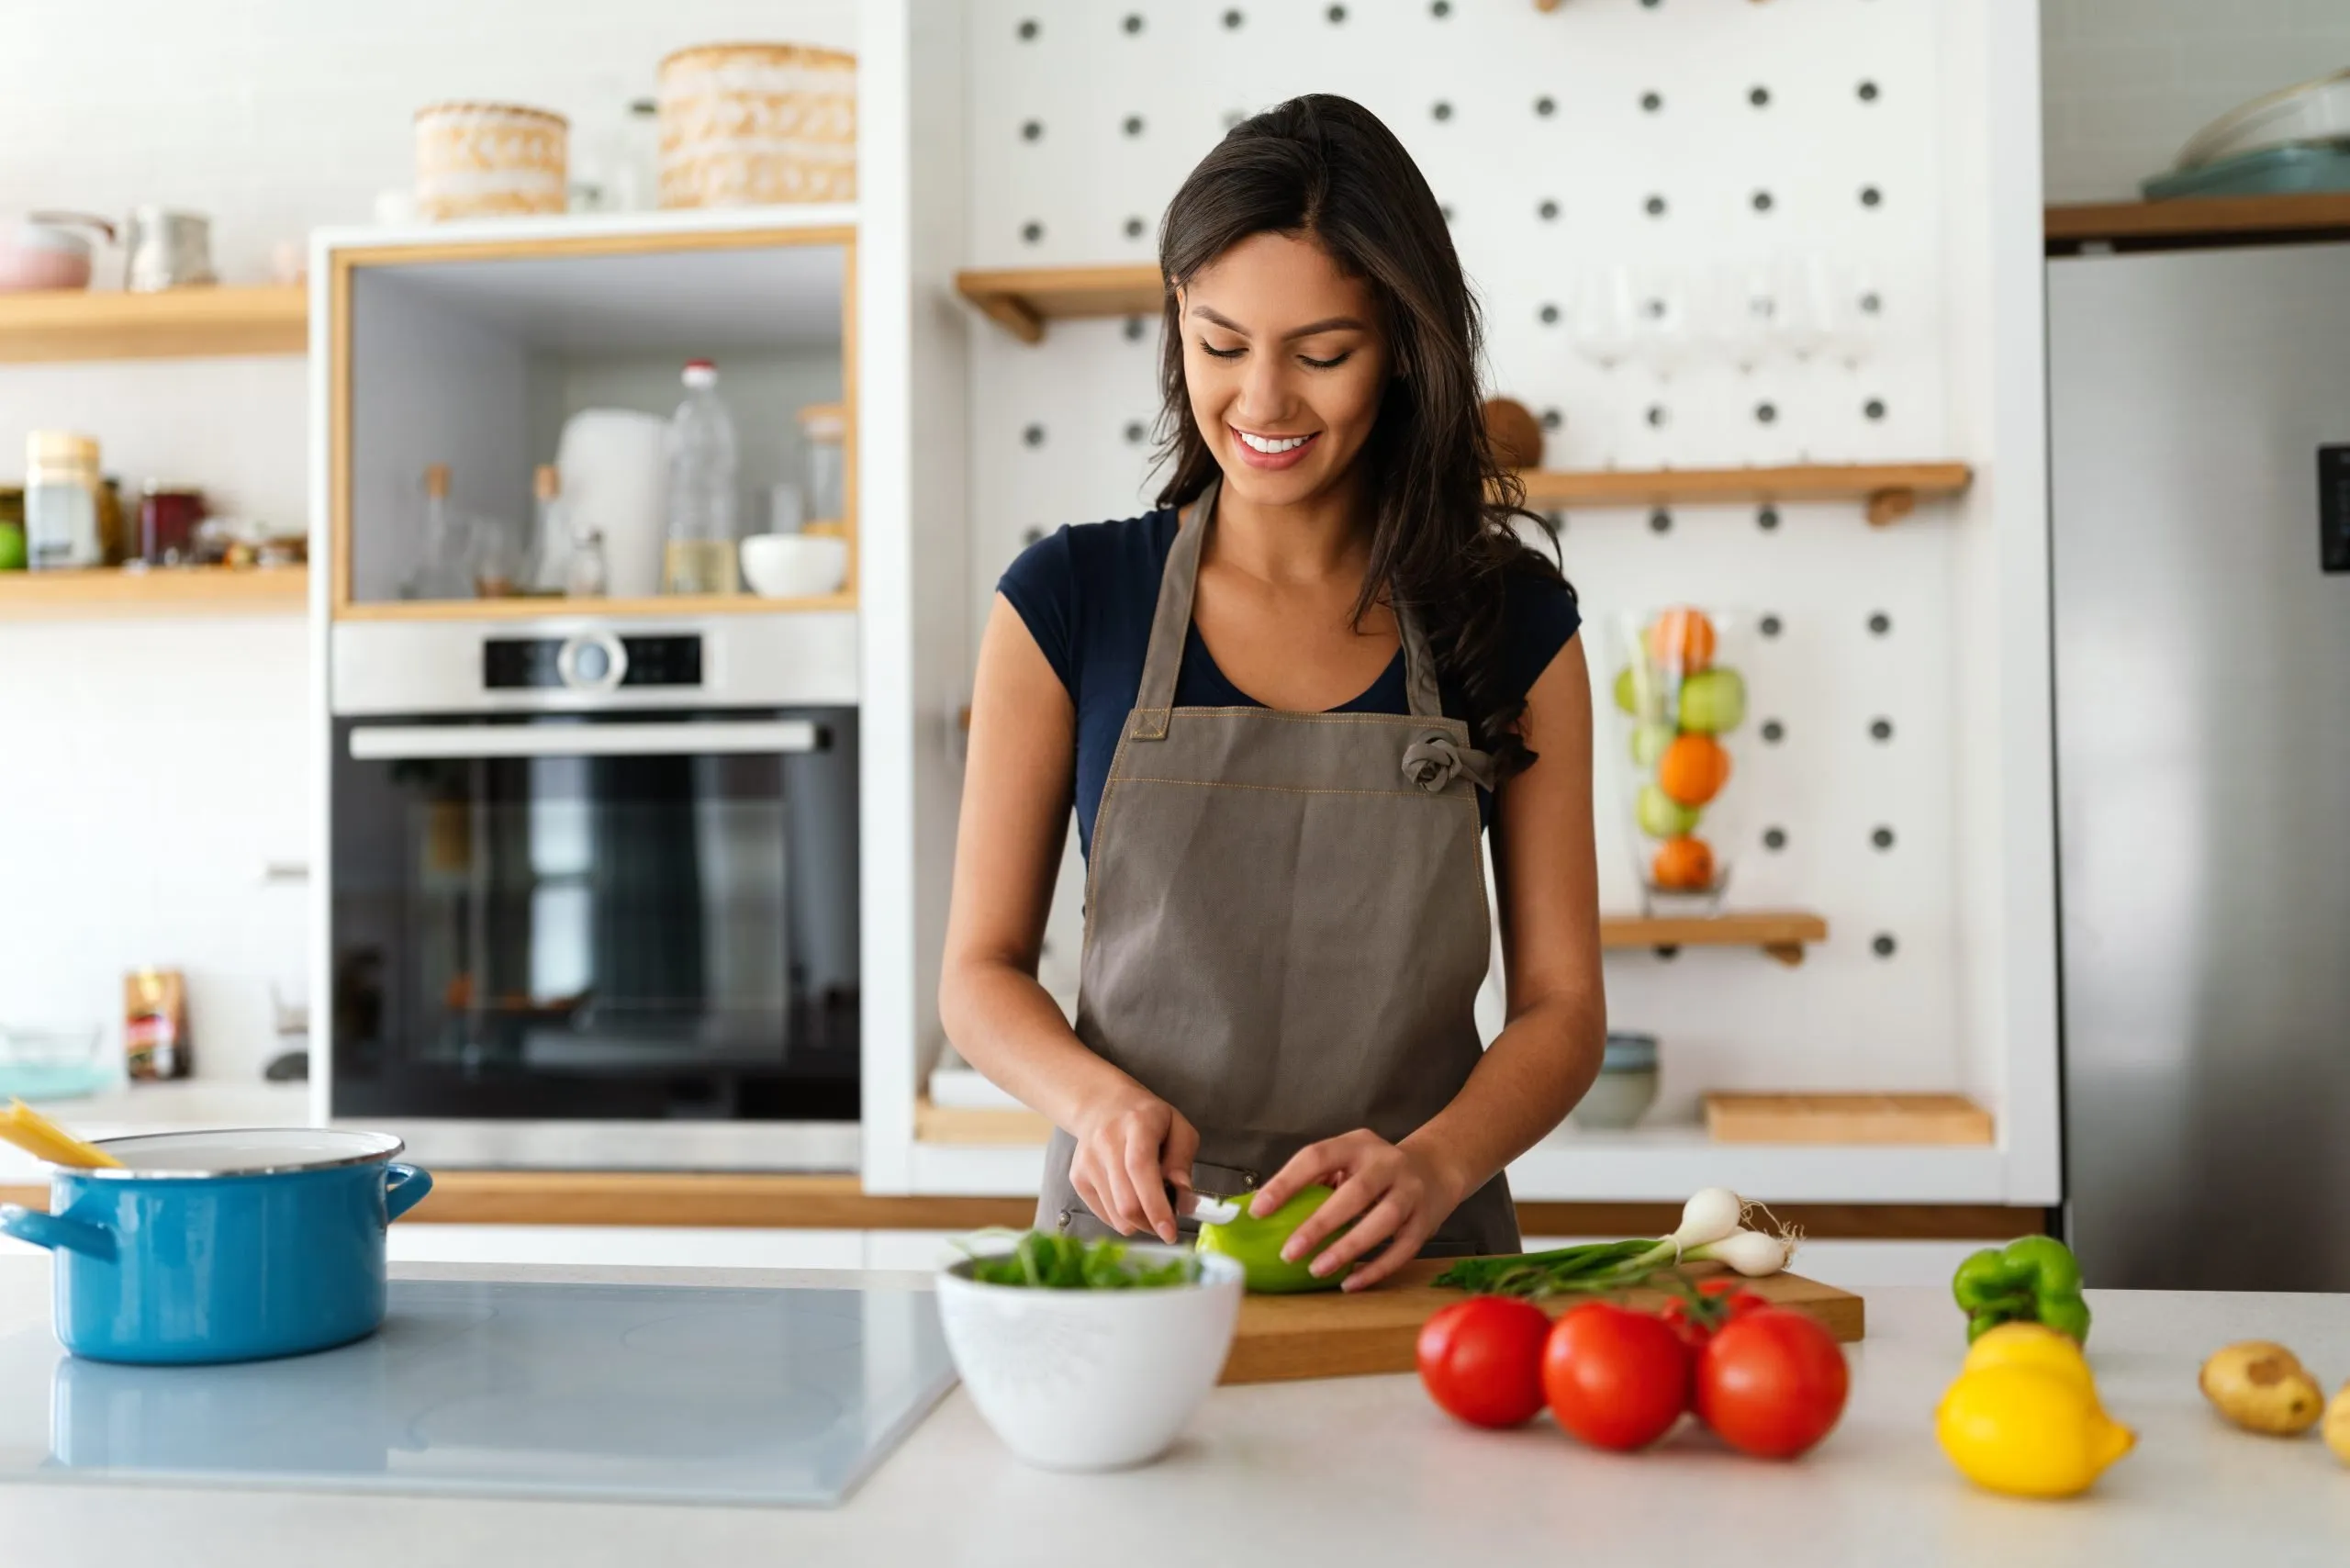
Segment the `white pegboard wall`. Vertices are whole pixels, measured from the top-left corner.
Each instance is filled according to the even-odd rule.
[[[1485,309],[1493,386],[1547,416],[1550,466],[1658,467],[1953,456],[1943,386],[1938,6],[1917,0],[1572,0],[1546,15],[1527,0],[979,0],[969,60],[972,266],[1023,266],[1151,260],[1163,205],[1232,118],[1308,90],[1354,96],[1386,119],[1427,173]],[[1952,690],[1958,637],[1949,599],[1947,521],[1930,510],[1890,531],[1865,528],[1856,505],[1782,507],[1767,530],[1753,507],[1676,509],[1659,532],[1644,510],[1580,513],[1568,520],[1564,561],[1583,599],[1595,691],[1603,905],[1635,902],[1607,683],[1615,609],[1688,599],[1776,616],[1780,633],[1752,644],[1750,724],[1736,736],[1734,904],[1815,908],[1830,920],[1832,941],[1793,971],[1745,951],[1620,956],[1607,968],[1612,1017],[1665,1037],[1665,1115],[1691,1113],[1703,1087],[1942,1087],[1956,1074]],[[1147,508],[1158,322],[1056,322],[1036,348],[975,321],[971,377],[975,629],[1003,564],[1036,532]],[[1845,307],[1865,292],[1877,308],[1828,334],[1734,337],[1722,304],[1750,275],[1832,277]],[[1592,350],[1594,284],[1628,285],[1637,313],[1694,311],[1688,331],[1642,340],[1606,365]],[[1068,877],[1047,940],[1072,983],[1080,924]]]

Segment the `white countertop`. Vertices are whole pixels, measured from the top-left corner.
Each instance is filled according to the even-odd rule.
[[[1854,1394],[1841,1426],[1818,1451],[1790,1465],[1743,1460],[1687,1431],[1649,1454],[1616,1457],[1578,1447],[1548,1423],[1501,1435],[1460,1428],[1435,1411],[1408,1375],[1217,1390],[1168,1460],[1125,1474],[1071,1478],[1024,1469],[996,1442],[958,1390],[841,1510],[757,1510],[105,1487],[0,1486],[0,1558],[17,1565],[170,1562],[174,1568],[557,1563],[1037,1563],[1115,1562],[1432,1566],[1488,1559],[1614,1565],[1683,1554],[1829,1568],[1842,1564],[2165,1565],[2338,1563],[2350,1559],[2350,1474],[2318,1441],[2258,1439],[2219,1423],[2194,1387],[2200,1357],[2226,1340],[2259,1337],[2290,1344],[2332,1388],[2350,1371],[2350,1297],[2317,1295],[2095,1293],[2094,1364],[2109,1407],[2140,1432],[2140,1445],[2085,1498],[2051,1505],[1978,1493],[1950,1470],[1931,1439],[1931,1408],[1964,1350],[1960,1316],[1938,1290],[1870,1292],[1870,1338],[1853,1349]],[[754,1285],[844,1282],[834,1272],[406,1268],[404,1277],[580,1279]],[[0,1332],[46,1321],[46,1264],[40,1260],[0,1259]],[[922,1276],[871,1274],[861,1282],[923,1284]]]

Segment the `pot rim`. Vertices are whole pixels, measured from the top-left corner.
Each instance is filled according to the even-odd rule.
[[[308,1134],[337,1132],[354,1138],[375,1140],[378,1147],[367,1151],[332,1159],[285,1164],[212,1170],[140,1170],[127,1159],[124,1167],[55,1167],[52,1175],[79,1179],[110,1181],[162,1181],[213,1180],[236,1177],[298,1174],[371,1164],[387,1163],[405,1150],[404,1139],[387,1133],[333,1128],[240,1127],[139,1133],[93,1140],[93,1146],[123,1159],[129,1151],[127,1147],[155,1139],[214,1136],[229,1137],[293,1132]]]

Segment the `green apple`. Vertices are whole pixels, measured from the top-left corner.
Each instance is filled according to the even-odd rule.
[[[1636,801],[1636,818],[1641,832],[1651,838],[1668,839],[1687,835],[1695,830],[1702,815],[1701,809],[1676,801],[1654,783],[1642,785]]]
[[[1743,720],[1747,702],[1742,679],[1734,669],[1717,667],[1689,675],[1681,685],[1679,717],[1681,727],[1688,732],[1718,734],[1734,730]]]
[[[1617,673],[1613,689],[1616,704],[1624,712],[1644,720],[1670,722],[1672,719],[1672,685],[1670,679],[1652,669],[1643,670],[1628,666]]]
[[[1614,683],[1614,696],[1617,706],[1626,714],[1637,714],[1639,711],[1635,671],[1629,665],[1620,670]]]
[[[0,522],[0,571],[16,571],[27,569],[28,563],[25,534],[21,527],[14,522]]]
[[[1632,760],[1637,767],[1644,770],[1653,768],[1676,735],[1676,732],[1671,724],[1643,722],[1635,726],[1631,733],[1629,748]]]
[[[1309,1271],[1310,1259],[1290,1263],[1280,1253],[1300,1225],[1334,1194],[1326,1186],[1311,1185],[1300,1191],[1271,1214],[1259,1217],[1251,1213],[1244,1197],[1240,1215],[1226,1223],[1201,1225],[1197,1244],[1199,1252],[1226,1255],[1243,1266],[1246,1291],[1255,1294],[1290,1294],[1337,1289],[1349,1270],[1337,1270],[1327,1277],[1316,1277]]]

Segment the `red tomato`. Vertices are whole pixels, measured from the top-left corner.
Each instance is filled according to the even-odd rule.
[[[1548,1315],[1529,1302],[1499,1296],[1475,1296],[1443,1308],[1425,1324],[1417,1338],[1417,1363],[1422,1381],[1438,1405],[1458,1419],[1481,1427],[1505,1428],[1522,1425],[1540,1410],[1544,1398],[1541,1375],[1543,1348],[1551,1326]]]
[[[1695,1407],[1700,1418],[1733,1448],[1757,1457],[1787,1458],[1807,1451],[1834,1428],[1848,1398],[1850,1373],[1841,1350],[1824,1327],[1805,1315],[1788,1309],[1767,1306],[1733,1318],[1708,1340],[1696,1361]]]
[[[1664,1435],[1690,1405],[1690,1353],[1662,1318],[1603,1303],[1592,1303],[1565,1313],[1552,1328],[1543,1356],[1543,1386],[1550,1407],[1561,1426],[1595,1447],[1627,1450],[1645,1447]]]
[[[1733,1278],[1706,1280],[1696,1286],[1699,1294],[1710,1298],[1726,1298],[1726,1322],[1769,1305],[1764,1298],[1742,1287],[1742,1282]],[[1692,1317],[1689,1306],[1684,1298],[1676,1296],[1666,1302],[1662,1315],[1695,1357],[1718,1327],[1707,1327]]]

